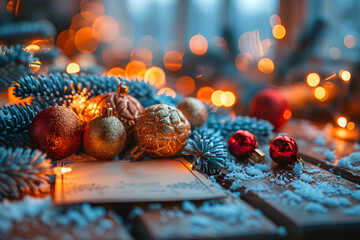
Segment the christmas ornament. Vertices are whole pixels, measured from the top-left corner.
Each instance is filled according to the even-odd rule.
[[[257,93],[253,98],[250,103],[248,112],[250,116],[269,121],[273,125],[275,130],[279,128],[285,124],[289,120],[291,116],[291,112],[287,102],[283,96],[278,90],[274,89],[265,89]]]
[[[189,97],[190,98],[186,98],[179,102],[177,106],[178,109],[182,111],[182,112],[190,123],[190,124],[192,128],[199,127],[205,124],[207,120],[208,115],[207,113],[207,109],[203,102],[195,98]]]
[[[113,116],[113,108],[110,107],[110,103],[107,103],[105,108],[103,108],[103,115],[95,118],[88,122],[84,129],[83,144],[86,151],[92,156],[98,159],[103,160],[108,160],[112,159],[122,151],[124,147],[126,139],[126,134],[125,127],[117,117]]]
[[[65,107],[59,106],[53,106],[44,109],[37,114],[30,126],[30,132],[29,132],[31,144],[36,148],[44,152],[46,152],[49,157],[55,159],[62,159],[68,157],[77,150],[81,143],[82,133],[82,129],[80,120],[73,111]]]
[[[228,141],[228,146],[229,152],[239,160],[244,160],[250,157],[254,162],[259,163],[263,163],[264,161],[265,154],[261,149],[257,148],[257,143],[254,135],[251,133],[245,130],[239,130],[237,131],[231,135]]]
[[[137,120],[135,130],[135,138],[137,142],[137,146],[131,151],[131,160],[134,161],[141,159],[146,154],[152,157],[157,158],[170,157],[174,156],[182,151],[186,144],[190,134],[190,124],[181,111],[174,107],[163,104],[157,104],[146,108]]]
[[[289,166],[294,166],[295,164],[300,162],[303,163],[303,160],[298,155],[298,147],[295,141],[292,137],[286,136],[277,136],[271,143],[269,147],[269,153],[272,160],[282,166],[291,165]]]
[[[107,103],[110,103],[110,107],[114,109],[114,116],[118,117],[125,127],[127,136],[132,135],[134,128],[136,119],[138,118],[140,114],[143,110],[143,106],[133,97],[127,94],[128,88],[127,86],[122,84],[118,87],[117,92],[109,92],[96,97],[92,99],[90,103],[84,112],[84,120],[88,122],[92,119],[101,115],[101,112]]]

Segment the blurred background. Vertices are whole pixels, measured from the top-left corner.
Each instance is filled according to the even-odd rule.
[[[0,0],[0,44],[25,44],[27,49],[33,51],[39,61],[31,67],[33,74],[46,74],[51,72],[84,73],[95,73],[110,76],[121,76],[130,80],[135,77],[152,84],[158,89],[158,94],[165,94],[174,97],[178,94],[195,97],[215,106],[227,108],[237,115],[248,115],[251,102],[262,89],[275,88],[284,98],[289,107],[284,107],[283,119],[287,120],[292,117],[308,119],[318,122],[332,122],[350,130],[356,129],[360,119],[358,70],[359,60],[359,47],[358,42],[360,27],[357,23],[360,19],[360,1],[350,0],[152,0]],[[18,101],[8,90],[10,102]],[[21,32],[15,29],[19,24],[23,24]]]

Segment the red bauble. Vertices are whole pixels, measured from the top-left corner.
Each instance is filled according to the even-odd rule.
[[[257,144],[255,137],[253,134],[247,131],[243,130],[239,130],[237,131],[231,135],[228,141],[228,146],[229,152],[239,160],[243,160],[249,158],[252,151],[256,148]]]
[[[78,149],[82,141],[82,128],[80,120],[73,111],[65,107],[57,106],[53,106],[40,111],[35,117],[30,126],[30,132],[29,132],[31,144],[36,148],[47,153],[48,157],[55,159],[62,159],[68,157]]]
[[[253,117],[266,120],[268,121],[274,126],[275,130],[279,128],[285,124],[289,120],[291,116],[291,112],[288,104],[281,92],[275,89],[264,89],[257,93],[251,101],[249,107],[248,114]]]
[[[292,165],[297,161],[298,157],[298,147],[295,141],[292,137],[286,136],[277,136],[271,143],[269,147],[269,152],[271,159],[280,165],[284,166],[285,165]]]

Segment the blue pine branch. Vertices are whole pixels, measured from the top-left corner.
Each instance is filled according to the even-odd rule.
[[[36,150],[18,148],[12,149],[0,148],[0,198],[12,196],[13,197],[18,198],[20,192],[26,192],[30,191],[36,194],[40,192],[40,184],[48,184],[49,178],[46,176],[54,173],[53,172],[51,161],[40,151]]]
[[[217,131],[204,127],[193,130],[193,135],[188,141],[187,145],[183,151],[183,154],[187,155],[191,155],[196,157],[196,159],[193,163],[192,168],[201,171],[209,175],[216,173],[219,168],[223,168],[227,157],[227,150],[225,144],[222,140],[222,137],[219,132],[215,132]]]
[[[37,60],[31,55],[33,54],[24,50],[24,46],[20,45],[16,45],[14,46],[6,46],[0,47],[0,86],[7,87],[13,85],[14,81],[23,76],[25,76],[31,73],[29,64]]]

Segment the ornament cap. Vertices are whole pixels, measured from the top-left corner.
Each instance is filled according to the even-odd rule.
[[[117,90],[117,93],[120,94],[126,95],[129,89],[129,87],[122,83],[123,84],[120,84]]]
[[[254,162],[259,163],[264,163],[265,161],[264,157],[267,155],[261,150],[262,149],[256,148],[250,153],[250,157]]]
[[[145,156],[145,152],[142,149],[137,146],[136,146],[131,150],[130,155],[129,159],[130,161],[131,162],[139,161]]]
[[[110,103],[107,103],[103,109],[103,116],[104,116],[108,117],[113,116],[114,111],[112,107],[111,108]]]
[[[305,167],[303,159],[299,156],[297,154],[296,159],[293,163],[292,165],[294,166],[299,163],[302,163],[303,167],[304,165]]]

